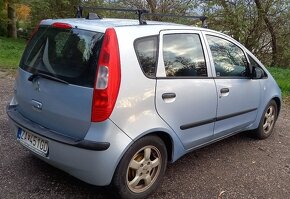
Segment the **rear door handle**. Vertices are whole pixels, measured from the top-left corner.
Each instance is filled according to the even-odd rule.
[[[174,93],[164,93],[163,95],[162,93],[162,98],[165,103],[170,103],[174,102],[176,98],[176,94]]]
[[[166,93],[162,94],[162,99],[165,99],[163,100],[168,99],[175,98],[176,96],[176,94],[174,93]]]
[[[228,93],[229,92],[229,88],[222,88],[220,91],[220,93],[225,94],[223,93]]]

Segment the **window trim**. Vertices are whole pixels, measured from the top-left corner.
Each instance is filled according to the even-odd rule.
[[[212,79],[213,77],[212,70],[210,64],[210,62],[206,46],[202,33],[203,32],[199,30],[185,29],[181,29],[177,30],[164,30],[160,31],[159,39],[160,37],[159,52],[158,64],[157,68],[156,79]],[[171,34],[194,34],[198,35],[201,43],[201,45],[203,52],[205,63],[207,71],[207,76],[175,76],[177,77],[171,76],[166,76],[166,74],[163,56],[163,36],[165,35],[169,35]]]
[[[217,33],[209,31],[203,31],[202,34],[204,38],[206,45],[210,61],[211,69],[212,67],[213,75],[214,79],[251,79],[251,77],[235,76],[218,76],[216,75],[216,71],[212,54],[206,35],[217,37],[221,39],[227,40],[227,41],[232,43],[234,44],[241,49],[244,54],[245,57],[249,65],[248,68],[250,65],[250,64],[249,60],[247,56],[247,52],[245,50],[244,46],[243,46],[238,42],[232,38],[228,36],[221,33]]]
[[[140,37],[134,40],[133,45],[134,50],[136,55],[136,57],[138,61],[139,66],[141,69],[143,73],[147,78],[152,79],[156,79],[157,74],[157,70],[158,66],[159,56],[160,36],[158,35],[148,35],[150,36]],[[154,73],[153,77],[147,75],[142,66],[141,63],[140,59],[137,53],[137,50],[136,45],[138,41],[143,39],[152,38],[152,37],[156,37],[157,41],[156,52],[156,64]]]
[[[171,76],[167,77],[156,77],[156,79],[214,79],[214,77],[202,76]]]
[[[258,65],[258,69],[259,67],[264,73],[264,77],[260,79],[268,79],[268,74],[267,73],[263,68],[256,60],[256,59],[247,52],[246,53],[246,54],[248,61],[251,66],[251,67],[253,71],[254,66],[252,66],[250,59],[251,58],[252,58],[254,62]],[[257,78],[252,78],[255,79]]]

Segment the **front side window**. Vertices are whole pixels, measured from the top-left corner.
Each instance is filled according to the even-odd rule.
[[[198,34],[167,34],[169,35],[164,35],[163,40],[163,55],[166,74],[167,77],[187,77],[185,76],[196,77],[200,76],[204,77],[207,76],[207,71],[205,59],[202,47],[200,38]]]
[[[247,66],[247,60],[244,53],[242,49],[233,43],[227,40],[223,39],[219,37],[207,35],[206,37],[212,54],[213,59],[217,77],[244,77],[248,76],[249,72],[249,70]]]
[[[32,73],[42,73],[59,78],[71,84],[89,87],[93,87],[95,77],[98,58],[103,39],[103,33],[99,33],[95,32],[78,29],[63,29],[48,27],[41,27],[31,40],[28,45],[24,53],[21,63],[21,68]]]

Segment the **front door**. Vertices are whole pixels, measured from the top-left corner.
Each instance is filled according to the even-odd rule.
[[[212,57],[212,63],[215,69],[215,78],[218,96],[218,103],[216,123],[214,130],[215,138],[227,135],[244,129],[250,125],[255,121],[260,99],[260,84],[258,80],[254,80],[250,78],[250,71],[245,54],[241,47],[241,46],[228,38],[224,38],[213,34],[205,34]]]

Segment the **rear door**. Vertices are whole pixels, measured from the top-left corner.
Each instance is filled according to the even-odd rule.
[[[90,125],[93,90],[96,69],[99,51],[102,43],[103,34],[74,28],[60,24],[60,26],[41,26],[28,44],[20,64],[19,75],[16,82],[16,88],[17,90],[16,97],[18,101],[18,111],[27,118],[41,125],[64,135],[80,139],[84,137]]]
[[[214,122],[216,115],[217,97],[216,88],[209,65],[209,61],[204,51],[204,45],[201,39],[199,31],[193,31],[185,30],[183,31],[161,31],[160,36],[159,59],[157,73],[156,98],[156,108],[159,114],[164,120],[177,134],[183,143],[185,148],[189,149],[202,143],[209,141],[213,136]]]
[[[215,137],[223,136],[243,129],[249,126],[255,121],[260,100],[260,82],[250,78],[250,71],[247,59],[241,45],[236,42],[226,37],[224,37],[218,34],[209,33],[205,35],[212,61],[212,65],[214,69],[216,86],[217,86],[218,100],[217,116],[214,133],[215,133]]]

